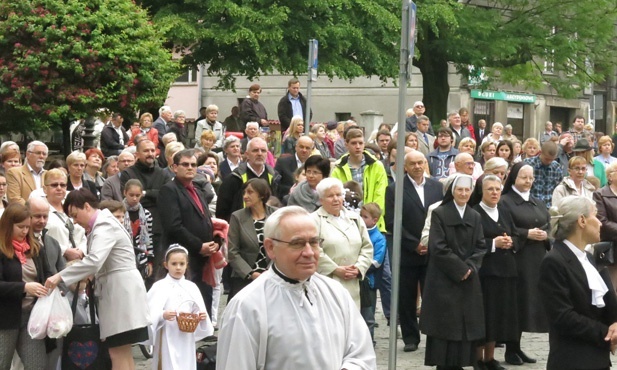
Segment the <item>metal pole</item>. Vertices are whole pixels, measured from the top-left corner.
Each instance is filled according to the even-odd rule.
[[[316,54],[315,56],[317,40],[311,39],[309,42],[308,70],[307,86],[306,99],[306,110],[304,113],[304,127],[305,135],[308,135],[310,130],[310,116],[311,108],[312,86],[312,82],[315,81],[317,72],[315,64]]]
[[[399,76],[399,99],[398,103],[399,109],[397,135],[397,151],[396,160],[397,166],[396,171],[394,221],[392,256],[392,281],[390,327],[389,344],[389,353],[388,370],[396,370],[397,340],[397,325],[400,277],[400,265],[402,225],[403,185],[404,168],[405,124],[405,105],[407,84],[408,78],[407,68],[409,61],[409,24],[408,20],[410,0],[402,0],[402,11],[400,57]]]

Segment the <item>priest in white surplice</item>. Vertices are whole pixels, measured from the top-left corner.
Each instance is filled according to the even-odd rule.
[[[274,369],[311,370],[376,369],[376,359],[369,331],[348,291],[344,289],[340,283],[316,273],[319,256],[319,239],[316,227],[307,211],[297,206],[289,206],[276,211],[266,221],[264,232],[264,246],[268,255],[273,262],[272,267],[241,291],[230,301],[225,310],[219,335],[217,357],[217,369]]]

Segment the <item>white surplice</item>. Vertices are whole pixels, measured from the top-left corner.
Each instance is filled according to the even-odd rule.
[[[235,296],[228,304],[224,312],[218,340],[217,369],[270,369],[274,370],[287,369],[297,370],[376,369],[376,359],[369,331],[348,291],[340,283],[316,273],[307,281],[294,284],[287,282],[270,268]]]
[[[205,303],[197,286],[192,282],[184,278],[180,279],[175,279],[168,274],[165,278],[154,283],[152,287],[147,294],[152,323],[149,328],[150,344],[154,344],[154,355],[152,365],[152,369],[158,369],[160,360],[162,370],[173,370],[178,369],[187,370],[196,369],[196,349],[195,342],[205,337],[213,334],[214,330],[210,318],[201,321],[194,333],[181,332],[176,321],[168,321],[163,318],[163,311],[191,312],[192,300],[196,303],[200,312],[206,312]]]

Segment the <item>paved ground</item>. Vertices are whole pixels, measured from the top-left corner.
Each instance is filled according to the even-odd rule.
[[[537,364],[528,364],[521,366],[513,366],[505,363],[503,357],[505,351],[501,348],[496,349],[496,359],[502,363],[507,369],[532,370],[546,369],[546,361],[548,354],[548,334],[535,334],[523,333],[522,350],[530,356],[538,360]],[[378,303],[377,314],[377,321],[380,327],[375,330],[375,339],[377,342],[375,349],[377,357],[377,370],[388,370],[389,344],[389,330],[382,312],[380,303]],[[424,361],[425,340],[424,336],[417,352],[409,353],[403,352],[403,343],[401,339],[397,340],[397,356],[396,369],[432,369],[423,365]],[[134,357],[136,361],[136,369],[139,370],[151,369],[151,360],[145,360],[138,348],[134,347]],[[226,296],[222,298],[221,312],[224,308]]]

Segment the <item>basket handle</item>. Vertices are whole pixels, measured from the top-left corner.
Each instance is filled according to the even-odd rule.
[[[186,303],[191,302],[192,304],[192,310],[189,312],[194,313],[199,313],[199,307],[197,303],[193,300],[185,300],[177,306],[176,311],[177,312],[179,312],[180,307]],[[196,309],[197,312],[195,312],[195,307]]]

